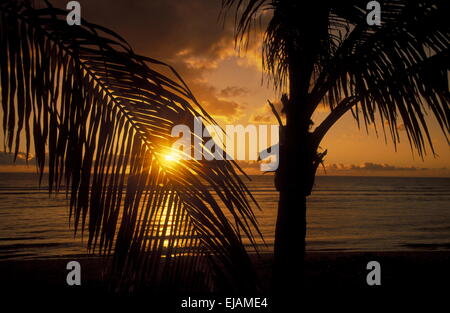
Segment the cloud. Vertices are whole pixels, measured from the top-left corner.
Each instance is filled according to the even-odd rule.
[[[14,153],[5,153],[1,152],[0,155],[0,165],[27,165],[27,158],[26,153],[20,152],[19,152],[15,161],[14,160]],[[33,165],[35,164],[35,160],[34,156],[30,155],[28,157],[28,165]]]
[[[225,23],[219,17],[221,10],[221,1],[197,0],[182,1],[176,0],[163,0],[141,1],[136,0],[120,1],[101,0],[93,1],[80,1],[82,8],[83,17],[90,21],[107,27],[115,31],[128,41],[136,52],[165,62],[173,66],[181,75],[193,91],[195,96],[210,114],[223,117],[234,115],[239,115],[242,110],[242,106],[231,98],[249,93],[246,89],[234,86],[230,86],[220,90],[210,84],[205,78],[205,74],[216,68],[222,60],[237,55],[234,42],[234,27],[232,18],[228,18]],[[56,0],[54,5],[65,8],[67,1]],[[249,48],[256,47],[256,43]],[[254,57],[250,53],[249,58]]]
[[[405,125],[402,123],[398,125],[397,128],[398,131],[405,131],[406,129],[405,130]]]
[[[360,165],[351,164],[349,165],[345,165],[341,163],[337,164],[335,163],[326,165],[326,169],[334,170],[359,171],[414,171],[429,170],[429,168],[421,168],[412,166],[410,167],[404,167],[387,164],[374,163],[370,162],[366,162]]]
[[[325,163],[325,171],[321,165],[318,169],[318,174],[321,175],[367,176],[403,176],[432,177],[450,177],[450,169],[446,167],[435,168],[429,167],[405,166],[400,166],[383,163],[366,162],[359,165],[353,164],[333,163],[329,164]]]
[[[198,0],[181,1],[177,0],[153,0],[149,1],[135,0],[120,1],[100,0],[93,1],[85,0],[79,0],[82,6],[81,15],[91,22],[105,26],[117,32],[129,41],[136,51],[153,57],[167,60],[172,57],[176,56],[179,52],[186,51],[193,55],[216,58],[223,53],[223,44],[233,38],[233,29],[231,24],[221,25],[219,17],[221,6],[220,1]],[[51,2],[57,6],[65,9],[67,0],[56,0]]]
[[[366,162],[360,165],[337,163],[325,164],[325,172],[322,166],[319,167],[317,175],[325,175],[334,176],[332,175],[343,176],[402,176],[435,177],[450,177],[450,169],[444,167],[442,168],[430,168],[410,166],[398,166],[387,164],[381,164],[369,162]],[[254,175],[263,174],[259,169],[260,163],[255,161],[237,161],[240,167],[249,174]]]
[[[236,86],[228,86],[220,91],[220,96],[225,98],[229,98],[236,97],[248,94],[250,92],[245,88],[244,88]]]
[[[252,114],[250,118],[250,122],[255,123],[273,124],[277,124],[278,126],[278,122],[271,108],[267,102],[266,103],[254,111],[257,111]],[[276,110],[280,116],[283,121],[284,119],[284,114],[280,111],[282,111],[282,104],[280,100],[270,100],[274,106]],[[282,122],[285,123],[285,121]]]
[[[191,84],[191,88],[198,99],[200,103],[206,111],[212,115],[217,117],[221,117],[227,120],[235,119],[242,114],[243,107],[238,103],[234,101],[220,98],[220,93],[215,87],[202,82],[195,82]]]
[[[351,165],[350,168],[352,170],[360,170],[381,171],[406,171],[404,170],[413,171],[424,170],[428,170],[428,168],[418,168],[413,166],[409,167],[400,167],[392,165],[386,164],[381,164],[375,163],[367,162],[362,165]]]
[[[272,118],[268,115],[254,115],[256,116],[252,117],[252,121],[258,123],[263,123],[261,122],[268,123],[272,121]]]

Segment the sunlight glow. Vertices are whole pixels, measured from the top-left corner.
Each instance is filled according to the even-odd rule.
[[[180,160],[181,158],[181,156],[175,152],[171,152],[171,153],[165,155],[164,157],[166,161],[171,162],[176,162]]]
[[[178,164],[184,159],[182,151],[176,149],[170,148],[165,151],[160,153],[160,159],[163,165],[168,166],[172,166]]]

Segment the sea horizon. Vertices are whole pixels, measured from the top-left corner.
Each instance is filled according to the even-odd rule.
[[[350,252],[391,251],[450,250],[450,212],[446,208],[450,207],[450,178],[436,177],[335,176],[318,176],[314,190],[308,201],[308,226],[306,251],[311,252],[330,252],[343,251]],[[69,207],[63,191],[56,195],[49,196],[45,176],[40,187],[35,173],[0,173],[0,259],[12,260],[61,257],[86,254],[87,235],[81,236],[81,230],[74,239],[73,227],[69,223]],[[247,182],[248,187],[263,210],[254,209],[266,245],[260,237],[256,236],[256,243],[260,253],[272,253],[275,228],[278,194],[273,185],[273,177],[266,175],[251,175],[252,180]],[[249,252],[254,252],[248,240],[244,237],[244,242]]]

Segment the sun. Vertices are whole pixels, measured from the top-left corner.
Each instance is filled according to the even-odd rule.
[[[180,163],[184,158],[183,156],[183,152],[177,149],[171,148],[160,153],[160,159],[163,165],[172,167],[173,166]]]
[[[180,154],[174,151],[172,151],[165,155],[164,156],[165,161],[170,162],[177,162],[181,160],[181,158]]]

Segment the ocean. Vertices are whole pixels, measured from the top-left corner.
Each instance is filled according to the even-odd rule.
[[[418,250],[450,250],[450,178],[358,177],[318,176],[314,190],[308,201],[308,212],[307,251],[395,251]],[[49,197],[45,183],[39,188],[37,175],[30,173],[0,173],[0,259],[31,259],[86,254],[85,240],[79,233],[75,238],[69,223],[69,208],[64,193]],[[266,244],[260,239],[256,240],[261,252],[271,252],[273,248],[278,195],[274,188],[272,176],[252,176],[252,181],[246,182],[263,210],[254,209]]]

